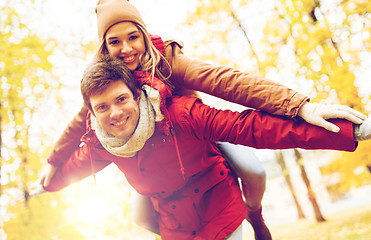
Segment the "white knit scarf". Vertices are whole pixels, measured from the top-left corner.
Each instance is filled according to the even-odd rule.
[[[144,85],[142,89],[139,104],[139,108],[140,112],[138,124],[134,132],[130,137],[123,139],[117,138],[104,130],[93,115],[91,113],[91,124],[92,128],[95,132],[99,140],[105,149],[112,154],[116,156],[123,157],[133,157],[138,151],[142,149],[146,141],[153,135],[155,127],[155,122],[161,121],[164,117],[161,112],[160,107],[161,100],[159,92],[155,89],[148,86],[149,85]]]

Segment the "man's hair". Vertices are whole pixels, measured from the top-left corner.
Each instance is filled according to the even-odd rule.
[[[113,82],[120,81],[124,82],[132,93],[135,99],[139,98],[139,93],[138,89],[140,89],[139,83],[135,79],[131,72],[125,65],[121,60],[112,57],[108,55],[102,55],[97,58],[90,64],[88,66],[84,72],[81,82],[81,92],[83,97],[84,103],[92,113],[94,113],[92,107],[90,103],[90,97],[96,94],[100,94],[105,91],[108,85]]]

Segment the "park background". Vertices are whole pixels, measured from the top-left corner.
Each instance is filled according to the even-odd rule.
[[[121,173],[112,165],[97,175],[97,183],[90,177],[59,192],[30,197],[28,191],[29,184],[36,180],[53,145],[69,122],[82,106],[79,85],[83,70],[92,58],[98,46],[94,8],[97,0],[0,0],[0,77],[1,81],[0,124],[1,137],[0,166],[0,240],[39,239],[156,239],[153,235],[133,225],[130,219],[130,195],[132,190]],[[371,4],[366,0],[306,0],[300,1],[262,0],[131,0],[141,13],[149,31],[166,39],[174,39],[184,44],[183,50],[186,55],[218,65],[227,65],[249,72],[265,76],[310,96],[313,102],[348,105],[367,114],[371,112],[371,32]],[[331,151],[305,151],[300,149],[280,151],[262,150],[255,151],[264,164],[268,175],[267,188],[263,202],[264,217],[275,239],[370,239],[371,233],[371,142],[361,142],[355,153],[342,153]],[[228,108],[239,111],[244,107],[202,94],[204,102],[219,108]],[[245,239],[254,239],[250,228],[247,223],[244,227]]]

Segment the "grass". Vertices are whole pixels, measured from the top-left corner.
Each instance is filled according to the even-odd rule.
[[[271,232],[274,240],[371,240],[371,205],[366,205],[356,208],[350,209],[324,216],[327,221],[322,223],[317,223],[315,219],[303,219],[296,222],[278,226],[270,227]],[[252,232],[247,232],[243,237],[247,240],[254,239]]]

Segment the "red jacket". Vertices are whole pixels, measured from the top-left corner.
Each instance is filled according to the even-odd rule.
[[[91,163],[97,172],[111,163],[115,163],[125,175],[129,183],[141,194],[151,197],[155,208],[159,213],[159,222],[162,239],[192,239],[196,236],[200,239],[223,239],[233,232],[242,222],[246,215],[246,210],[236,178],[231,172],[224,158],[215,144],[216,140],[246,145],[257,148],[279,149],[300,147],[307,149],[332,149],[350,151],[354,151],[356,147],[353,137],[353,130],[352,123],[342,120],[334,121],[342,130],[338,133],[333,133],[312,125],[308,124],[301,120],[294,120],[273,116],[259,111],[247,110],[241,113],[217,110],[209,107],[196,98],[180,97],[173,97],[168,100],[167,104],[168,110],[167,115],[175,132],[175,139],[166,129],[157,127],[154,134],[146,143],[136,156],[131,158],[123,158],[115,156],[104,150],[88,123],[88,132],[84,135],[83,140],[86,144],[76,151],[55,175],[46,191],[56,191],[91,174]],[[185,173],[185,180],[181,174],[179,160],[184,167]]]

